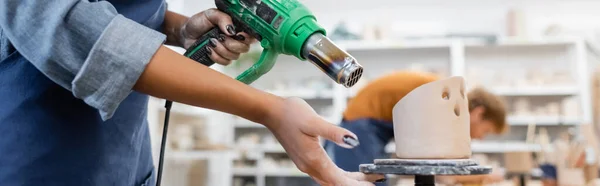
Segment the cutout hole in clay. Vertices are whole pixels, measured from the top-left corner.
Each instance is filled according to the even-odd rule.
[[[448,88],[446,86],[443,90],[442,97],[444,100],[449,100],[450,98],[450,93]]]
[[[455,104],[454,108],[454,112],[456,116],[460,116],[460,108],[458,103],[456,104]]]
[[[464,83],[461,83],[460,92],[462,98],[464,99],[465,97],[465,87]]]

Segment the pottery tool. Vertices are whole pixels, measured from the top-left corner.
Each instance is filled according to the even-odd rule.
[[[435,175],[473,175],[488,174],[492,171],[491,167],[480,166],[476,161],[471,159],[470,130],[468,101],[465,94],[465,82],[463,77],[450,77],[422,85],[411,91],[398,102],[393,109],[393,122],[397,159],[375,159],[373,164],[359,164],[359,170],[364,173],[374,174],[415,175],[415,186],[433,186],[435,182]]]
[[[303,5],[295,0],[215,0],[216,7],[221,11],[231,16],[236,30],[248,33],[259,41],[263,49],[261,56],[255,64],[235,78],[245,84],[250,84],[269,71],[273,66],[279,54],[292,55],[302,61],[308,60],[337,83],[349,88],[356,84],[362,76],[363,68],[352,56],[334,44],[326,35],[325,29],[318,24],[314,15]],[[223,33],[219,28],[215,27],[199,38],[184,54],[187,57],[207,66],[215,64],[210,58],[207,46],[210,38],[216,38]],[[162,138],[157,181],[157,186],[161,184],[164,150],[168,126],[169,115],[172,104],[168,99],[165,105],[166,110],[164,128]]]

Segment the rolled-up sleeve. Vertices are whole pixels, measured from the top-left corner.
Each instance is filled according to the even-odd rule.
[[[161,33],[137,23],[120,15],[112,5],[106,1],[92,2],[81,0],[42,1],[38,0],[0,0],[0,26],[11,43],[22,55],[51,80],[72,92],[74,96],[85,101],[89,105],[99,110],[101,115],[104,120],[111,118],[120,103],[130,94],[135,83],[152,57],[167,37]]]

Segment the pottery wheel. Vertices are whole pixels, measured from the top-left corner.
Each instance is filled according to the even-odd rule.
[[[437,160],[415,159],[376,159],[373,164],[361,164],[359,167],[360,172],[371,174],[384,174],[407,175],[470,175],[489,174],[492,170],[490,167],[480,166],[476,161],[468,159],[459,159]]]

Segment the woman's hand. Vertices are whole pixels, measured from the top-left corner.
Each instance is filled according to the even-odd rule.
[[[304,100],[297,98],[287,98],[284,102],[283,107],[275,116],[273,120],[267,122],[267,126],[283,146],[288,155],[299,169],[303,172],[308,174],[321,185],[326,186],[366,186],[373,185],[372,182],[384,179],[384,175],[367,175],[357,172],[346,172],[335,165],[330,159],[320,144],[319,140],[319,136],[332,141],[345,148],[352,148],[359,145],[356,135],[349,131],[329,123],[319,116]]]
[[[211,38],[207,46],[210,53],[210,58],[215,62],[222,65],[226,65],[230,64],[232,60],[236,60],[239,58],[240,54],[248,52],[251,44],[257,40],[243,32],[236,32],[230,16],[216,9],[208,9],[189,18],[186,17],[173,12],[167,12],[165,19],[165,32],[168,36],[167,44],[179,46],[186,49],[195,43],[197,39],[213,28],[217,27],[225,34],[221,34],[219,37]]]

